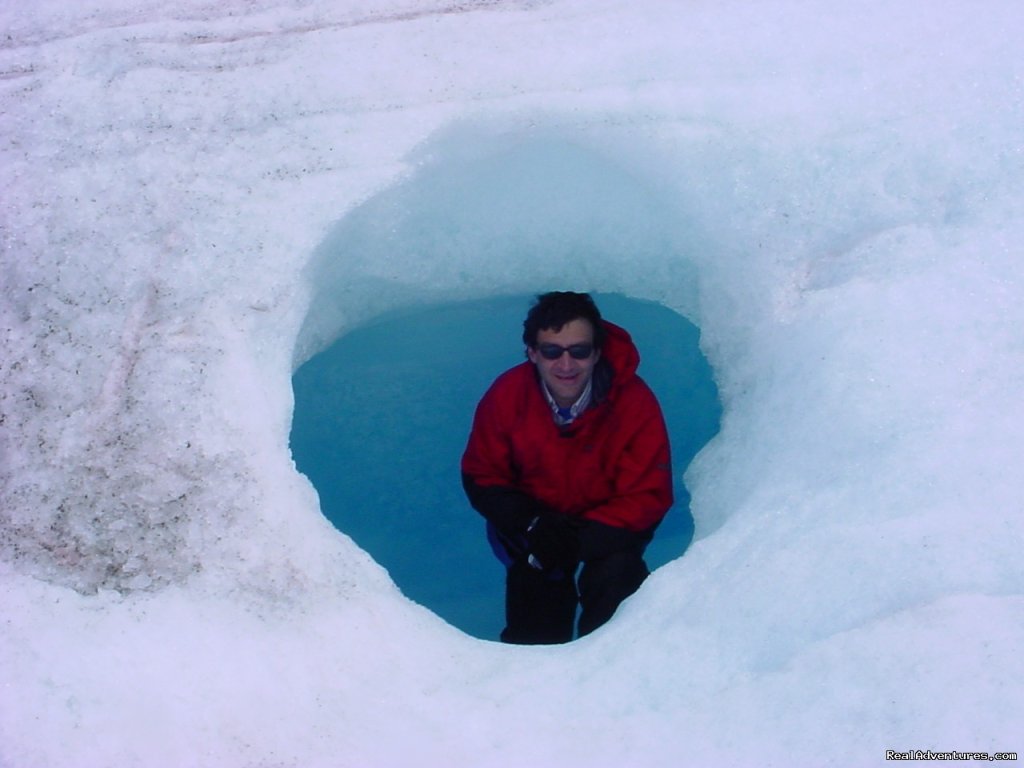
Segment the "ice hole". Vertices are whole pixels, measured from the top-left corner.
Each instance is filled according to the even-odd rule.
[[[503,568],[487,547],[482,519],[466,502],[460,483],[459,462],[477,400],[498,373],[522,360],[521,324],[532,297],[522,295],[443,305],[390,314],[349,332],[296,370],[293,381],[296,402],[290,444],[298,469],[309,477],[319,493],[322,513],[384,566],[403,593],[467,633],[481,638],[496,639],[503,620]],[[653,302],[595,294],[603,315],[631,331],[642,355],[640,371],[659,397],[671,433],[677,500],[647,553],[652,569],[683,554],[693,534],[688,495],[680,477],[691,459],[718,430],[720,407],[710,367],[698,347],[699,329],[685,318]]]
[[[650,141],[577,125],[543,128],[530,123],[507,126],[459,125],[421,146],[397,182],[348,211],[313,253],[308,266],[309,307],[295,346],[295,407],[291,443],[296,465],[318,489],[323,513],[386,568],[405,594],[471,635],[495,639],[503,623],[503,571],[485,543],[482,521],[463,498],[458,466],[476,403],[494,377],[523,358],[520,326],[534,294],[549,290],[589,290],[597,297],[603,313],[635,335],[642,356],[641,371],[661,400],[672,435],[678,501],[648,552],[652,567],[683,554],[694,531],[681,476],[693,455],[717,431],[720,407],[710,367],[698,348],[698,269],[691,256],[714,250],[664,176]]]

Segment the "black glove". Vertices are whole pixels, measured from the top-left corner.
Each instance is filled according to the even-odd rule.
[[[580,543],[579,536],[580,521],[562,514],[548,513],[536,517],[527,531],[529,561],[534,567],[544,571],[559,569],[572,570],[578,561]]]

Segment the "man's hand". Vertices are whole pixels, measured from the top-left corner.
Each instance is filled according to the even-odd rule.
[[[536,517],[528,528],[527,537],[530,564],[544,571],[559,569],[571,570],[577,564],[580,546],[579,531],[582,521],[562,514],[548,513]]]

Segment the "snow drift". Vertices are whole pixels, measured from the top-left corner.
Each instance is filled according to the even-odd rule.
[[[88,9],[50,2],[0,8],[6,35],[0,47],[3,199],[0,526],[3,610],[0,763],[7,765],[408,765],[453,765],[884,764],[886,749],[1011,751],[1022,713],[1022,618],[1020,434],[1022,181],[1021,12],[1014,3],[772,4],[560,2],[175,3],[109,1]],[[534,291],[557,282],[656,301],[696,322],[723,401],[722,430],[687,472],[698,539],[684,557],[661,568],[603,631],[568,647],[520,650],[469,638],[401,596],[382,569],[322,517],[312,488],[287,453],[293,367],[338,336],[393,308]],[[431,175],[459,201],[480,200],[441,247],[366,229],[365,248],[325,263],[323,243],[372,205],[396,205],[407,220],[431,220],[430,199],[402,196],[417,173]],[[522,150],[522,174],[489,188],[485,170]]]

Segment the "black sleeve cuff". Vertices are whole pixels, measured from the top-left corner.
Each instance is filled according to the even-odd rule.
[[[469,476],[463,473],[462,478],[464,488],[471,505],[500,531],[509,536],[525,534],[530,524],[537,516],[554,512],[551,508],[522,491],[508,486],[480,486]]]
[[[584,561],[603,558],[620,551],[636,549],[642,552],[653,538],[654,527],[641,531],[634,531],[593,520],[588,520],[580,533],[580,559]]]

